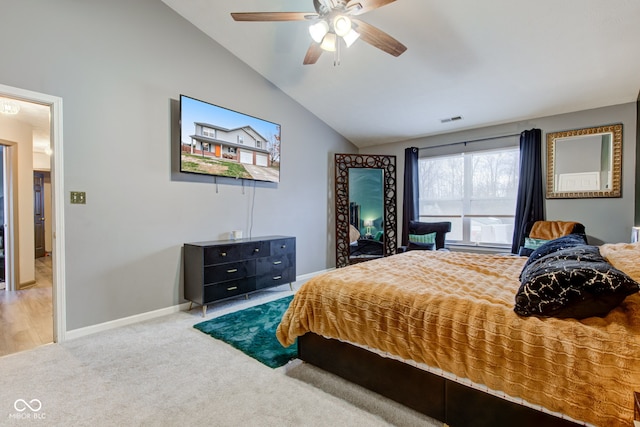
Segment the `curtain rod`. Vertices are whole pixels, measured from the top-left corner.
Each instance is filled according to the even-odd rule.
[[[521,136],[521,133],[517,133],[515,134],[511,134],[499,136],[482,138],[466,141],[457,142],[437,145],[424,147],[419,147],[418,150],[428,149],[435,148],[450,146],[459,145],[463,144],[466,145],[472,143],[485,141],[489,140],[500,139],[517,136]]]

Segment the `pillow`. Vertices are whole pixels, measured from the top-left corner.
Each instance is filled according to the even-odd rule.
[[[525,268],[532,262],[556,251],[581,245],[586,245],[586,236],[579,234],[570,234],[553,240],[551,240],[543,244],[532,252],[529,256],[529,258],[526,262],[524,268]]]
[[[383,231],[379,231],[375,234],[374,239],[374,240],[378,241],[382,241],[383,235]]]
[[[582,245],[564,249],[547,255],[532,262],[521,273],[521,285],[516,295],[514,311],[520,316],[533,316],[581,319],[594,316],[604,316],[611,310],[619,305],[627,296],[640,290],[640,285],[624,273],[611,265],[601,255],[596,246]]]
[[[406,251],[415,250],[434,250],[435,246],[435,243],[425,243],[409,241],[407,247]]]
[[[530,249],[534,250],[537,249],[544,244],[550,241],[548,240],[542,239],[538,239],[527,237],[525,237],[524,248]]]
[[[529,257],[533,252],[545,243],[549,242],[549,240],[542,239],[538,239],[527,237],[525,237],[524,245],[519,248],[518,255],[525,256]]]
[[[431,233],[423,234],[409,234],[408,238],[409,242],[420,243],[431,243],[435,244],[436,235],[436,231]]]

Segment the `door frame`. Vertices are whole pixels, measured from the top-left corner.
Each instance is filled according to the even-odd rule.
[[[2,207],[4,216],[4,223],[0,225],[4,230],[4,239],[3,243],[4,249],[4,254],[5,274],[4,273],[5,289],[8,291],[15,291],[16,281],[14,273],[16,269],[16,264],[14,260],[15,247],[13,239],[13,235],[15,226],[14,211],[15,184],[13,168],[16,162],[14,158],[15,146],[15,142],[4,140],[0,140],[3,152],[3,186],[4,202]]]
[[[52,236],[53,242],[52,265],[53,275],[52,279],[53,329],[53,342],[64,342],[66,337],[66,304],[65,273],[64,269],[65,261],[64,205],[64,191],[63,186],[64,178],[63,155],[63,107],[62,98],[50,95],[4,85],[0,84],[0,95],[20,100],[44,105],[50,107],[50,141],[52,150],[51,163],[51,183],[52,191],[51,198],[53,219],[52,224]]]

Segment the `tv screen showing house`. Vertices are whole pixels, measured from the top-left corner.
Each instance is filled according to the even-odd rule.
[[[281,129],[280,125],[186,96],[180,95],[180,172],[273,182],[280,182],[280,165]]]

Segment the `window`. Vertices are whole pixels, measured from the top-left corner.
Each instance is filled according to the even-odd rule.
[[[256,140],[256,148],[262,148],[262,141],[258,140]]]
[[[240,144],[244,144],[244,139],[242,135],[238,135],[237,138],[237,143]]]
[[[452,231],[447,236],[447,241],[465,244],[492,246],[509,246],[512,241],[519,171],[519,147],[433,157],[424,157],[419,159],[419,178],[420,220],[425,221],[452,221]]]
[[[202,131],[203,136],[212,137],[210,138],[215,138],[215,130],[211,128],[204,127],[203,126]]]

